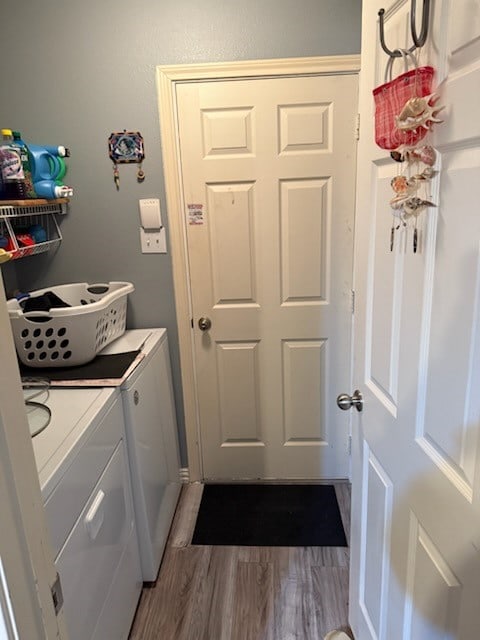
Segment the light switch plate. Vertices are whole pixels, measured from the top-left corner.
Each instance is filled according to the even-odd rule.
[[[167,253],[166,244],[166,230],[163,228],[157,231],[147,231],[142,227],[140,227],[140,236],[142,253]]]

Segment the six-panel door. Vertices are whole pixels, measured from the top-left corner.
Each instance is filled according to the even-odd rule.
[[[414,220],[396,230],[393,251],[389,250],[391,227],[400,223],[393,218],[389,202],[394,194],[389,181],[403,170],[408,178],[424,170],[422,163],[400,166],[374,143],[372,88],[383,83],[386,56],[379,46],[377,13],[384,3],[375,1],[364,4],[360,106],[362,123],[359,148],[357,194],[355,357],[354,384],[364,393],[364,413],[354,417],[353,464],[352,554],[350,601],[350,620],[357,640],[472,640],[479,635],[478,595],[480,591],[479,426],[480,340],[479,309],[480,275],[480,218],[477,213],[480,194],[480,128],[477,109],[480,102],[480,16],[477,3],[433,2],[427,46],[419,53],[419,65],[432,63],[437,69],[435,85],[440,84],[443,123],[436,125],[427,142],[437,151],[436,174],[418,193],[436,204],[422,212],[417,220],[418,252],[413,251]],[[385,38],[390,48],[411,46],[409,2],[395,2],[385,13]],[[401,61],[394,66],[394,75],[403,71]],[[417,32],[419,28],[422,3],[418,3]]]
[[[351,288],[355,160],[355,121],[357,97],[357,76],[345,75],[188,83],[177,86],[177,97],[188,254],[193,311],[197,385],[204,478],[339,478],[348,476],[348,416],[337,413],[335,406],[336,393],[350,385]],[[211,319],[211,329],[202,331],[197,324],[201,316]]]

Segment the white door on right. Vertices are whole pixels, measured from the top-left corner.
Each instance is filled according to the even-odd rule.
[[[355,274],[356,302],[354,384],[364,395],[364,410],[353,417],[353,472],[350,622],[357,640],[474,640],[480,637],[480,319],[480,1],[432,1],[429,36],[420,58],[420,64],[432,64],[437,70],[437,83],[442,82],[440,103],[446,105],[443,124],[437,125],[429,140],[437,150],[437,176],[433,179],[431,198],[437,205],[418,216],[418,252],[413,253],[413,228],[397,230],[394,251],[390,251],[392,179],[400,167],[374,141],[372,89],[382,83],[387,57],[379,45],[377,13],[384,3],[377,0],[363,2],[362,63],[360,94],[361,125],[358,162]],[[409,3],[397,1],[385,8],[385,40],[388,48],[411,46]],[[420,32],[422,3],[417,8],[417,33]],[[393,71],[401,73],[401,63]]]

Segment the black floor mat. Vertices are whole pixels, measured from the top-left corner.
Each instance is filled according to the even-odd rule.
[[[201,545],[266,546],[347,546],[346,540],[334,487],[330,485],[240,485],[236,484],[222,485],[213,484],[205,486],[194,532],[192,544]]]

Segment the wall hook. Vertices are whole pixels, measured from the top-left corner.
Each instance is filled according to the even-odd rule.
[[[428,34],[428,30],[430,10],[430,0],[423,0],[423,6],[420,36],[417,35],[416,22],[416,0],[411,0],[410,19],[411,34],[413,40],[413,44],[407,51],[411,53],[417,48],[421,47],[425,44]],[[397,49],[392,51],[386,47],[384,33],[384,19],[385,9],[382,8],[378,13],[379,19],[380,43],[386,54],[393,58],[402,56],[401,50]]]

